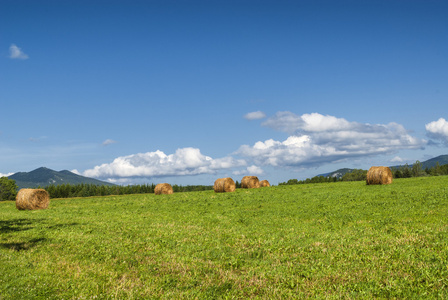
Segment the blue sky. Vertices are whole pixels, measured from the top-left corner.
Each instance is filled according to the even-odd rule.
[[[108,1],[35,1],[5,0],[0,2],[0,88],[1,110],[0,135],[0,175],[30,170],[43,166],[56,170],[71,170],[83,175],[122,184],[169,182],[175,184],[212,184],[216,178],[229,177],[239,181],[245,175],[255,175],[274,184],[293,178],[303,179],[344,167],[368,169],[371,165],[394,165],[422,161],[448,152],[448,1],[442,1]]]

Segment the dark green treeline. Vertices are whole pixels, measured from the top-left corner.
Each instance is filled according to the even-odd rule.
[[[43,188],[49,192],[51,198],[63,198],[84,197],[99,196],[118,195],[137,194],[154,193],[155,184],[134,185],[124,186],[111,186],[87,184],[69,185],[71,184],[64,184],[60,185],[51,185]],[[191,185],[187,186],[173,185],[173,192],[181,192],[200,191],[213,189],[213,186]]]

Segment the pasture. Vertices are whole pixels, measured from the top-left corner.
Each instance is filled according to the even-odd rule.
[[[361,299],[384,298],[411,299],[448,299],[448,176],[395,179],[392,185],[368,185],[364,182],[344,182],[271,187],[255,189],[238,189],[233,193],[196,192],[159,195],[150,194],[64,199],[52,199],[47,210],[18,211],[12,201],[0,203],[0,299],[298,299]]]

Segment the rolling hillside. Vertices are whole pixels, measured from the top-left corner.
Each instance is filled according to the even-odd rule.
[[[106,185],[113,185],[113,184],[106,182],[82,176],[73,173],[67,170],[57,171],[52,170],[44,167],[42,167],[29,172],[19,172],[12,175],[7,178],[15,180],[19,188],[35,188],[39,186],[43,187],[51,185],[70,184],[76,185],[77,184],[83,184]]]
[[[422,163],[422,167],[423,169],[435,167],[438,162],[440,166],[447,164],[448,164],[448,155],[441,155],[423,162],[420,163]],[[352,170],[354,169],[344,168],[343,169],[339,169],[335,171],[327,173],[317,175],[317,176],[332,177],[343,178],[341,177],[347,173],[354,171]],[[399,165],[395,166],[389,166],[394,169],[402,167],[400,166],[402,165]],[[412,168],[412,164],[408,166]]]
[[[440,155],[440,156],[430,159],[424,162],[422,162],[422,166],[424,168],[422,169],[435,167],[438,162],[440,166],[448,164],[448,155]]]

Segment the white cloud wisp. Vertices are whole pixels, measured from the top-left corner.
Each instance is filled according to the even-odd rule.
[[[250,120],[255,120],[262,119],[266,117],[266,114],[264,112],[260,111],[254,111],[256,112],[251,112],[246,114],[244,117],[245,119]]]
[[[14,44],[12,44],[9,49],[10,53],[10,56],[8,56],[12,59],[18,59],[25,60],[29,58],[27,54],[26,54],[18,47]]]
[[[103,146],[107,146],[117,143],[117,141],[110,139],[106,139],[102,144]]]

